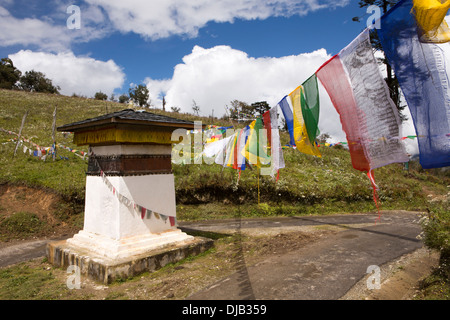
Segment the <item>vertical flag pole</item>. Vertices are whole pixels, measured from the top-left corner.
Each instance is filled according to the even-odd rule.
[[[52,157],[54,162],[56,158],[56,121],[57,107],[56,105],[53,114],[52,132],[53,149],[53,153]]]
[[[260,180],[259,182],[260,178],[260,168],[256,169],[258,170],[258,178],[257,176],[258,180],[258,206],[260,203]]]
[[[28,111],[26,111],[25,115],[23,117],[21,125],[18,136],[16,146],[14,151],[13,158],[15,157],[20,141],[22,131],[26,118],[28,114]]]

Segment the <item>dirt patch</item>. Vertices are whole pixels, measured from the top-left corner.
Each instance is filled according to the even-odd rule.
[[[342,299],[345,300],[409,300],[414,299],[418,292],[421,280],[431,274],[434,269],[439,266],[439,253],[435,251],[431,251],[425,248],[421,248],[409,254],[403,256],[393,262],[380,267],[380,288],[369,290],[367,285],[370,275],[366,276],[355,285]]]
[[[51,213],[54,209],[55,205],[59,202],[59,198],[54,194],[52,194],[43,190],[34,189],[22,186],[0,185],[0,214],[4,217],[8,217],[18,212],[23,211],[36,214],[38,217],[51,223],[55,221],[55,219]]]
[[[21,234],[19,230],[1,230],[5,233],[10,231],[10,237],[5,234],[0,241],[1,248],[1,241],[7,241],[10,243],[19,240],[26,240],[59,237],[77,232],[78,227],[74,225],[74,212],[71,212],[70,205],[64,202],[61,197],[54,193],[44,189],[38,189],[22,186],[4,184],[0,186],[0,223],[12,218],[18,213],[27,214],[39,225],[44,227],[38,229],[32,234]]]
[[[426,195],[427,193],[427,200],[430,202],[449,202],[450,200],[450,189],[448,190],[447,194],[438,194],[433,190],[423,185],[422,190]],[[450,188],[450,187],[449,185],[448,188]]]

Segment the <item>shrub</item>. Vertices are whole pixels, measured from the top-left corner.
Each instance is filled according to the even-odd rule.
[[[447,202],[430,210],[429,214],[422,219],[423,235],[423,239],[426,246],[432,249],[437,249],[440,253],[440,268],[447,278],[450,278],[450,212],[448,209],[448,200]]]

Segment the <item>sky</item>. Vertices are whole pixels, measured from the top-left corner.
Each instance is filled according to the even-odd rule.
[[[250,103],[266,100],[272,107],[309,77],[325,62],[352,41],[366,26],[366,21],[370,15],[365,8],[359,8],[357,0],[159,0],[91,0],[77,1],[55,0],[44,1],[14,0],[0,0],[0,57],[10,57],[17,68],[23,72],[31,70],[41,71],[61,88],[61,94],[68,95],[76,94],[91,97],[98,91],[117,97],[136,85],[143,84],[149,88],[151,104],[155,108],[162,108],[162,96],[165,96],[167,110],[176,106],[183,112],[192,112],[194,102],[200,109],[200,116],[222,116],[233,99]],[[319,127],[321,131],[331,134],[334,140],[345,141],[338,116],[325,92],[321,87],[321,113]],[[409,121],[405,126],[404,135],[415,133]],[[359,17],[361,22],[352,21],[352,17]]]

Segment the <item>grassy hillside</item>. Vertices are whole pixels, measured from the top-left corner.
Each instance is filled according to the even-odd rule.
[[[24,113],[28,110],[28,115],[22,132],[22,136],[41,146],[48,147],[52,146],[52,131],[53,111],[57,106],[57,126],[94,117],[128,108],[128,105],[105,101],[67,96],[4,90],[0,90],[0,128],[18,133]],[[46,161],[40,161],[36,158],[24,154],[21,147],[13,160],[15,144],[7,141],[16,137],[0,131],[0,184],[5,183],[25,184],[29,186],[44,187],[54,190],[65,197],[79,199],[84,197],[85,172],[87,160],[83,160],[64,149],[59,149],[58,154],[70,160]],[[210,119],[195,116],[188,114],[172,113],[153,109],[149,111],[192,121],[199,120],[206,124],[210,124]],[[57,132],[56,137],[57,143],[61,144],[70,148],[86,152],[88,147],[78,147],[72,143],[73,135],[64,136],[61,132]],[[28,148],[33,146],[29,143],[24,143]]]
[[[322,158],[309,156],[292,149],[284,150],[286,168],[281,170],[278,183],[268,176],[259,176],[257,170],[244,170],[239,181],[237,171],[217,165],[173,165],[177,200],[177,212],[179,220],[185,220],[282,215],[324,214],[358,212],[376,212],[371,185],[366,175],[352,168],[349,152],[341,147],[321,148]],[[58,150],[59,154],[68,160],[57,159],[54,163],[51,159],[43,160],[24,154],[21,147],[14,159],[13,154],[15,144],[7,141],[15,136],[0,131],[0,241],[55,235],[55,229],[60,230],[59,234],[74,232],[82,228],[85,185],[85,172],[88,162],[63,149]],[[441,251],[441,267],[424,284],[424,298],[439,299],[448,297],[448,280],[450,260],[449,231],[450,170],[423,170],[417,162],[411,162],[407,171],[402,164],[394,164],[375,170],[375,179],[380,188],[379,193],[381,210],[396,209],[428,211],[424,226],[424,241],[430,247]],[[89,99],[14,91],[0,90],[0,128],[18,133],[24,112],[29,112],[22,135],[42,146],[51,146],[51,134],[53,108],[58,107],[57,126],[127,108],[126,105]],[[188,120],[199,120],[208,125],[212,119],[152,110],[156,112]],[[72,137],[57,133],[57,142],[71,148],[79,148],[72,143]],[[228,121],[213,120],[215,125],[230,125]],[[282,142],[287,142],[287,133],[281,133]],[[441,293],[446,290],[446,296]]]
[[[238,181],[236,171],[216,165],[174,165],[174,172],[176,180],[177,201],[181,218],[208,218],[233,215],[233,210],[244,211],[243,215],[261,215],[375,211],[372,195],[372,188],[365,174],[353,169],[348,151],[342,148],[321,148],[322,159],[303,154],[293,149],[284,150],[286,168],[280,171],[280,178],[277,183],[269,177],[259,176],[259,184],[257,170],[245,170]],[[51,135],[52,115],[54,108],[58,106],[57,126],[68,123],[124,109],[127,105],[90,99],[14,91],[0,90],[0,128],[18,132],[23,114],[29,112],[22,134],[41,146],[51,146]],[[73,199],[82,202],[84,198],[85,173],[87,160],[83,160],[63,149],[59,149],[59,154],[70,160],[44,161],[23,153],[20,147],[17,156],[13,159],[14,143],[1,144],[0,161],[0,183],[23,184],[29,186],[50,188],[68,199]],[[375,178],[380,187],[379,195],[382,209],[408,209],[425,210],[429,205],[430,197],[446,196],[450,180],[449,175],[436,170],[422,170],[417,163],[411,163],[409,171],[404,170],[403,164],[396,164],[375,170]],[[204,123],[210,123],[210,119],[197,117],[187,114],[175,114],[158,110],[152,111],[190,120],[200,120]],[[72,148],[79,148],[72,143],[72,136],[64,137],[61,133],[57,133],[57,142]],[[13,137],[0,131],[0,144]],[[229,122],[214,120],[216,125],[229,125]],[[80,147],[82,151],[87,151],[87,147]],[[282,139],[288,139],[284,133]],[[226,204],[233,204],[232,209]]]

